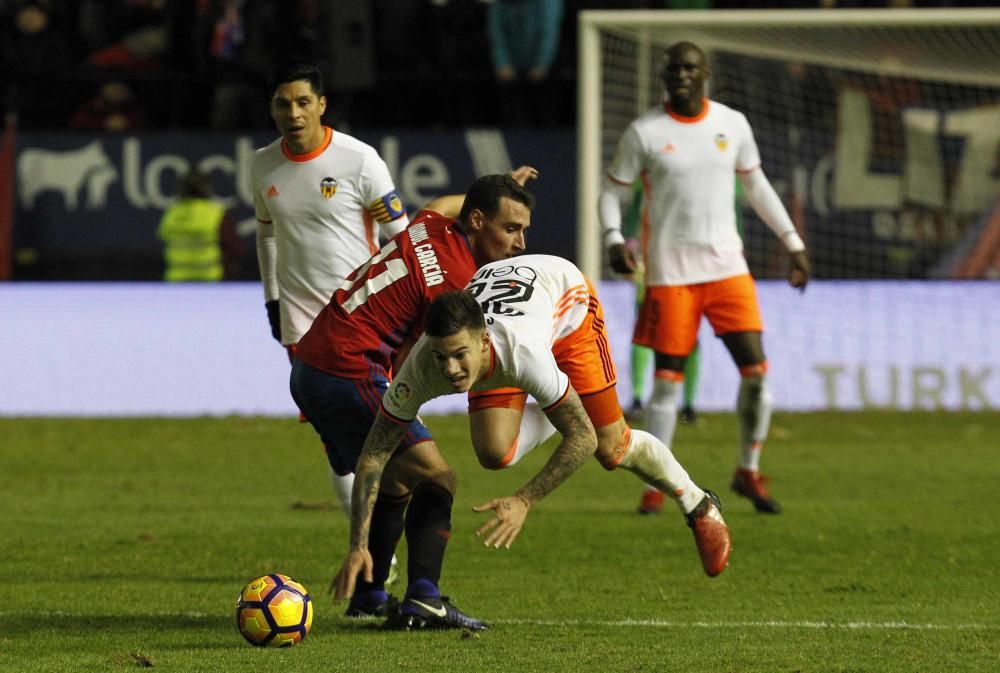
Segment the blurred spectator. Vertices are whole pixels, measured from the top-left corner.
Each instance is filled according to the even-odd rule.
[[[37,0],[31,1],[0,3],[0,90],[4,91],[5,103],[17,111],[23,128],[36,128],[55,127],[65,122],[66,110],[62,100],[53,100],[52,92],[56,85],[54,81],[74,64],[73,41],[65,30],[65,25],[50,3]]]
[[[49,73],[67,68],[73,64],[72,43],[49,2],[41,0],[12,3],[9,16],[5,17],[2,44],[2,62],[5,71],[28,75]]]
[[[79,8],[78,28],[84,41],[93,45],[100,45],[89,54],[88,62],[98,67],[135,69],[160,68],[168,50],[167,9],[167,0],[110,0],[105,3],[89,3]]]
[[[211,82],[211,105],[202,121],[214,129],[229,129],[263,127],[268,124],[267,108],[259,103],[266,98],[265,75],[271,64],[287,43],[299,53],[298,49],[308,49],[308,45],[296,44],[296,37],[282,33],[293,21],[293,17],[302,0],[295,2],[248,2],[244,0],[203,0],[197,4],[196,23],[194,27],[196,48],[199,54],[198,70]]]
[[[164,241],[165,280],[170,282],[211,281],[239,278],[243,244],[236,232],[235,221],[222,204],[214,199],[210,176],[193,168],[182,179],[179,186],[178,200],[165,211],[158,228],[158,237]]]
[[[495,75],[500,87],[501,121],[504,125],[521,126],[551,125],[555,123],[557,113],[554,97],[546,84],[558,49],[563,9],[563,0],[494,0],[487,13],[487,31],[490,43]]]
[[[70,118],[69,125],[75,129],[120,132],[146,128],[146,116],[142,107],[127,84],[121,81],[110,81],[101,85],[95,95],[81,106]]]

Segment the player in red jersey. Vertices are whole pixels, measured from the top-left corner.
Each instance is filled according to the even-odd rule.
[[[469,188],[456,220],[449,217],[457,210],[455,196],[434,202],[415,216],[410,226],[347,278],[300,341],[291,375],[291,391],[299,407],[323,439],[331,466],[339,473],[352,472],[389,381],[389,372],[421,334],[423,314],[432,300],[444,291],[463,288],[481,264],[514,256],[523,251],[534,198],[522,185],[538,173],[524,166],[512,175],[486,175]],[[409,550],[407,598],[429,606],[434,618],[421,626],[481,629],[486,625],[460,612],[441,597],[438,586],[450,524],[455,477],[424,425],[415,418],[383,474],[371,522],[369,545],[375,570],[372,582],[359,582],[346,612],[350,616],[385,616],[393,606],[384,586],[396,542],[405,531]]]

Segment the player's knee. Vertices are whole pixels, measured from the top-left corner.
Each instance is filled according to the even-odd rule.
[[[449,466],[445,466],[436,470],[427,476],[425,482],[429,482],[454,495],[457,489],[457,475]]]
[[[502,446],[492,441],[478,443],[474,443],[474,449],[478,460],[481,466],[486,469],[495,470],[503,469],[509,465],[512,457],[516,451],[517,445],[517,440],[516,438],[511,446]]]
[[[631,429],[623,420],[597,431],[598,445],[595,455],[598,461],[605,470],[612,471],[618,467],[628,450],[631,439]]]
[[[479,462],[482,467],[486,469],[495,471],[505,469],[510,466],[510,461],[503,458],[497,459],[491,456],[490,457],[484,456],[478,456]]]
[[[745,382],[749,385],[754,385],[758,387],[762,387],[764,378],[768,370],[768,363],[765,359],[761,361],[746,365],[740,366],[739,370],[741,381]]]

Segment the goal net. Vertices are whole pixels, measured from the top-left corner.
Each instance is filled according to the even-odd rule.
[[[818,278],[1000,277],[1000,9],[950,9],[936,10],[625,11],[589,11],[580,13],[579,70],[578,263],[595,278],[604,270],[595,202],[605,170],[620,136],[632,119],[661,102],[664,94],[659,75],[664,48],[680,39],[694,42],[708,54],[711,70],[708,96],[744,112],[754,130],[766,175],[781,195],[809,249]],[[738,206],[743,215],[745,245],[752,272],[759,278],[783,277],[787,262],[780,243],[745,203]]]

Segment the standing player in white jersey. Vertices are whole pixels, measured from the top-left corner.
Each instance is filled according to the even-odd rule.
[[[591,284],[570,261],[549,255],[526,255],[481,266],[465,290],[439,294],[425,315],[425,330],[384,395],[380,409],[357,462],[350,552],[337,578],[338,596],[350,596],[358,572],[369,582],[373,563],[367,548],[369,525],[383,470],[423,402],[444,394],[469,392],[472,443],[483,466],[511,465],[513,453],[524,454],[517,438],[528,393],[534,397],[562,438],[546,465],[513,496],[492,500],[473,509],[496,512],[478,531],[488,547],[511,547],[530,509],[580,467],[593,454],[608,471],[621,466],[674,498],[693,531],[704,571],[712,577],[722,572],[729,559],[730,539],[717,496],[698,487],[664,444],[648,433],[628,428],[617,400],[615,369],[604,326],[603,310]]]
[[[379,237],[387,240],[407,227],[408,218],[385,163],[373,147],[322,124],[326,103],[321,70],[312,62],[293,60],[278,65],[270,75],[270,112],[282,137],[256,152],[250,162],[250,179],[258,223],[257,252],[271,334],[293,355],[297,344],[346,277],[379,250]],[[331,483],[344,511],[349,512],[353,475],[336,475],[331,465]]]
[[[701,317],[705,315],[735,361],[741,375],[737,409],[741,432],[741,457],[731,485],[734,491],[750,499],[758,512],[779,513],[780,508],[767,489],[759,468],[760,451],[769,427],[772,403],[766,384],[767,361],[762,348],[762,325],[755,287],[745,259],[733,208],[735,172],[753,209],[783,242],[791,256],[790,286],[804,290],[811,271],[805,247],[781,201],[761,169],[759,152],[744,114],[704,97],[709,70],[703,50],[688,41],[667,48],[662,75],[668,97],[662,108],[654,109],[633,121],[620,140],[598,201],[599,213],[612,268],[618,273],[633,273],[637,259],[626,249],[621,232],[622,208],[630,196],[632,182],[641,177],[649,206],[648,229],[643,232],[647,289],[632,341],[655,350],[655,381],[647,417],[647,428],[669,446],[672,441],[684,376],[685,361],[696,342]]]

